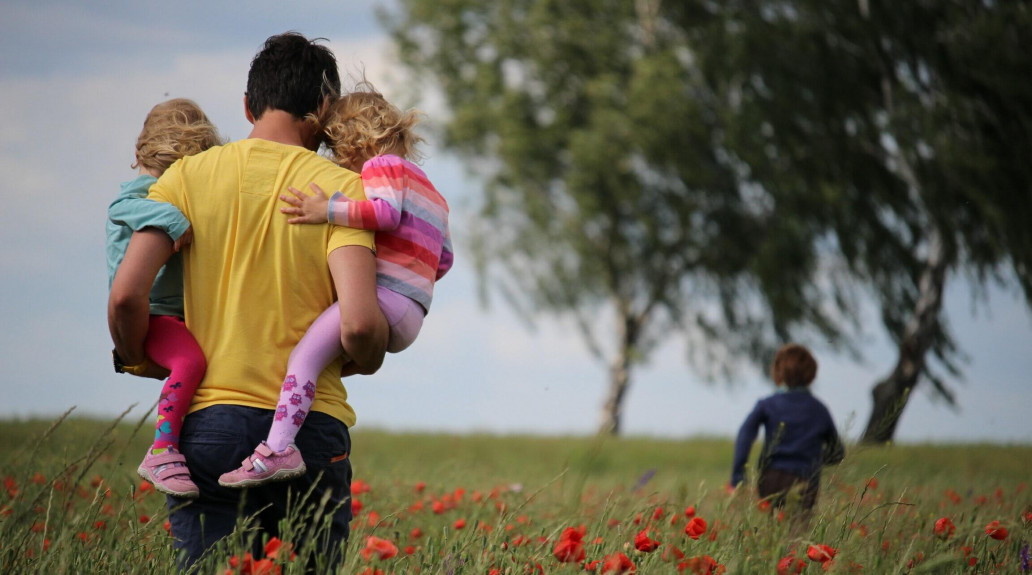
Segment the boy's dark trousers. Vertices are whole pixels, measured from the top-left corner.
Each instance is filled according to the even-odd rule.
[[[820,483],[819,476],[810,478],[780,470],[767,468],[761,471],[757,487],[758,494],[761,499],[769,499],[773,508],[784,508],[790,492],[795,491],[799,492],[798,506],[796,519],[804,524],[808,524],[818,496]]]

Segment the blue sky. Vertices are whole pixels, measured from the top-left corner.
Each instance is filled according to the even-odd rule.
[[[266,37],[289,29],[328,38],[344,73],[367,75],[389,98],[440,116],[434,101],[409,99],[411,94],[432,95],[432,89],[408,87],[372,11],[377,2],[274,2],[262,0],[234,8],[210,2],[5,2],[0,29],[0,97],[4,123],[0,136],[0,172],[6,185],[0,221],[0,368],[3,372],[0,417],[53,417],[76,405],[77,413],[111,417],[133,404],[140,417],[156,402],[159,383],[112,373],[106,318],[107,280],[104,255],[104,219],[121,181],[131,178],[132,147],[146,113],[155,103],[174,96],[197,100],[229,139],[244,138],[250,129],[243,116],[242,99],[249,61]],[[561,322],[539,321],[532,331],[496,298],[489,309],[478,304],[474,273],[463,253],[466,225],[479,185],[459,161],[430,146],[423,167],[452,204],[458,265],[438,286],[433,309],[415,346],[389,358],[378,375],[346,381],[362,426],[401,430],[510,433],[592,434],[599,420],[606,373],[581,344],[575,329]],[[903,442],[955,441],[1032,442],[1032,386],[1032,318],[1015,290],[990,290],[987,304],[973,303],[967,285],[957,281],[947,293],[947,312],[962,349],[969,355],[964,382],[953,382],[961,408],[952,411],[919,388],[905,413],[896,437]],[[698,435],[731,436],[756,399],[771,390],[761,374],[747,368],[732,385],[706,385],[688,369],[684,343],[673,339],[659,350],[650,364],[636,371],[625,405],[624,423],[627,434],[680,438]],[[816,347],[821,368],[813,391],[828,404],[842,432],[851,440],[859,435],[870,412],[870,386],[890,370],[895,357],[872,312],[862,348],[867,360],[861,364]]]

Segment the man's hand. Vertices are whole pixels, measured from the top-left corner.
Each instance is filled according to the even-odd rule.
[[[327,260],[337,293],[341,314],[341,346],[352,361],[346,367],[348,374],[368,375],[376,372],[381,366],[388,342],[389,332],[387,321],[379,307],[376,292],[376,259],[372,251],[363,246],[345,246],[336,249],[329,254]]]
[[[119,356],[116,349],[112,351],[114,367],[116,373],[125,373],[141,377],[163,380],[169,376],[170,372],[169,370],[155,363],[147,356],[142,363],[135,365],[125,365]]]
[[[319,224],[328,222],[328,206],[329,198],[321,188],[313,182],[309,185],[315,193],[310,196],[303,193],[291,186],[287,188],[294,196],[280,195],[278,198],[294,207],[285,207],[280,209],[281,213],[297,216],[287,220],[289,224]]]
[[[173,252],[178,252],[183,248],[191,244],[193,240],[192,224],[178,239],[174,241],[173,248]]]
[[[108,305],[108,320],[111,337],[118,355],[126,365],[140,365],[146,358],[144,344],[149,324],[149,293],[159,270],[165,264],[172,253],[173,242],[167,234],[155,228],[145,228],[134,233],[129,243],[122,263],[119,267],[112,283]]]

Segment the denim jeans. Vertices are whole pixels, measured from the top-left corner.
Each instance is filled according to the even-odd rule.
[[[222,487],[217,482],[221,474],[236,468],[268,434],[274,411],[235,405],[214,405],[186,416],[180,439],[180,448],[186,459],[193,480],[200,490],[200,497],[192,500],[167,496],[172,536],[181,558],[179,567],[186,568],[199,559],[204,551],[234,531],[239,517],[255,517],[261,532],[256,539],[252,552],[256,558],[262,557],[262,535],[279,536],[278,522],[288,516],[288,499],[296,509],[297,498],[313,490],[307,501],[317,509],[323,498],[330,494],[323,512],[331,513],[329,529],[318,534],[320,550],[326,553],[332,566],[343,560],[343,548],[349,535],[349,523],[352,518],[350,495],[352,472],[350,456],[351,445],[349,431],[344,423],[323,413],[311,412],[294,440],[306,462],[307,474],[289,481],[276,482],[244,490]],[[297,548],[302,541],[293,541]]]

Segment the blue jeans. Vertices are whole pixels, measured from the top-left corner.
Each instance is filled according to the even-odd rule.
[[[332,514],[329,529],[317,534],[319,547],[335,566],[342,561],[351,518],[350,489],[352,474],[350,459],[351,442],[347,425],[321,412],[310,412],[294,441],[306,462],[307,474],[289,481],[276,482],[245,490],[222,487],[217,483],[220,475],[237,467],[268,434],[274,411],[235,405],[215,405],[190,414],[185,419],[180,438],[180,448],[186,459],[193,480],[200,490],[200,497],[192,500],[167,496],[171,530],[181,557],[180,568],[186,568],[199,559],[206,549],[231,533],[236,526],[239,517],[255,517],[261,532],[255,541],[252,552],[256,558],[263,557],[261,535],[279,536],[278,522],[288,516],[288,497],[296,513],[297,499],[312,489],[307,501],[316,509],[328,492],[329,498],[323,512]],[[302,541],[293,541],[300,548]]]

